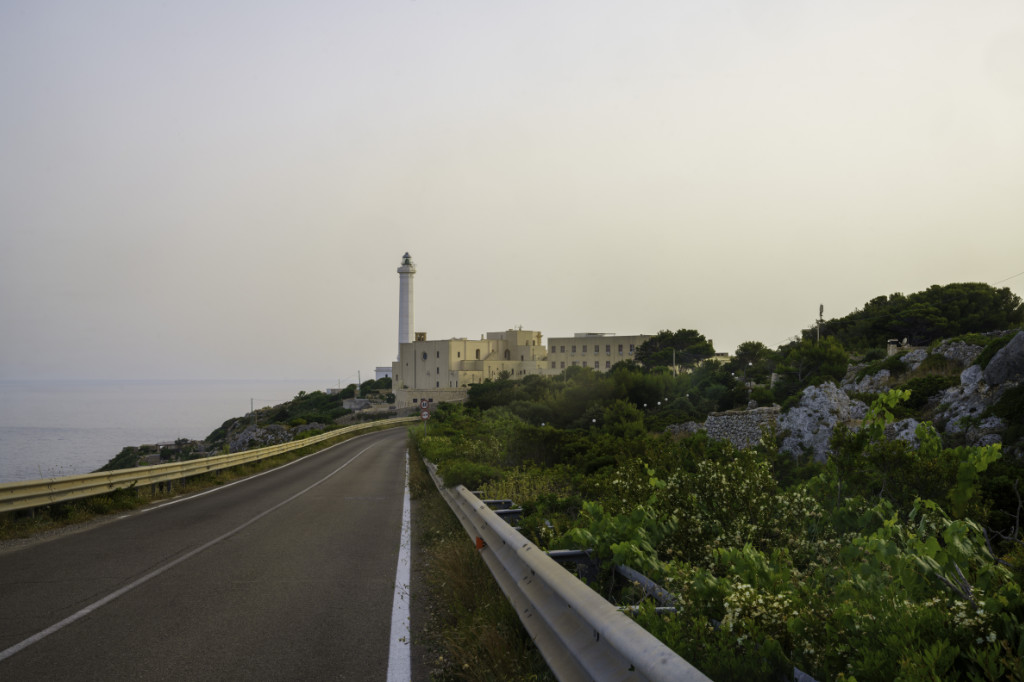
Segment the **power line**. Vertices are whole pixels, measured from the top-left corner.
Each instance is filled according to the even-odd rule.
[[[999,284],[1003,282],[1005,282],[1020,276],[1024,275],[1024,271],[1021,272],[1016,274],[1012,276],[996,282],[993,284]]]

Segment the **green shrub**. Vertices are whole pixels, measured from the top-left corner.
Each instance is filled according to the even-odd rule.
[[[931,397],[941,391],[960,384],[959,377],[929,375],[912,379],[898,388],[912,391],[911,395],[904,404],[913,410],[920,410]]]
[[[897,377],[909,371],[909,366],[901,360],[905,353],[899,353],[872,363],[858,371],[855,379],[859,381],[865,377],[876,374],[883,369],[889,370],[891,377]]]
[[[988,343],[976,360],[976,364],[978,364],[984,369],[999,350],[1001,350],[1015,335],[1015,333],[1004,336],[995,338]]]
[[[931,354],[919,365],[916,371],[917,375],[928,374],[942,375],[959,377],[962,367],[959,363],[955,361],[938,354]]]
[[[869,363],[884,360],[887,356],[887,350],[880,348],[872,348],[864,353],[861,361]]]
[[[1004,434],[1004,442],[1012,445],[1024,437],[1024,385],[1020,385],[1007,391],[998,402],[988,410],[989,414],[1003,418],[1008,424],[1007,430]]]
[[[496,467],[461,459],[452,459],[439,463],[438,471],[447,487],[454,487],[458,485],[462,485],[471,490],[476,490],[488,482],[500,479],[503,474],[502,470]]]
[[[755,386],[750,393],[750,399],[756,401],[761,406],[768,406],[773,404],[775,400],[774,392],[771,388],[764,386]]]

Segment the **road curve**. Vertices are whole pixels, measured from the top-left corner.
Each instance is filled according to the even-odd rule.
[[[402,519],[406,447],[406,430],[394,429],[353,439],[291,464],[208,493],[149,508],[111,522],[0,553],[0,680],[252,680],[386,680],[393,595]]]

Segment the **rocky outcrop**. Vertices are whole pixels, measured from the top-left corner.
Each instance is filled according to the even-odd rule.
[[[909,442],[913,445],[917,446],[916,430],[920,423],[915,419],[909,418],[889,424],[885,428],[885,433],[886,437],[892,440],[903,440]]]
[[[863,402],[851,399],[833,383],[829,382],[820,386],[812,386],[805,389],[797,406],[789,410],[780,420],[780,428],[786,435],[780,447],[781,451],[787,452],[795,456],[805,452],[813,453],[816,460],[824,461],[830,452],[829,444],[834,428],[840,423],[853,425],[864,417],[868,408]]]
[[[968,428],[971,419],[980,417],[987,407],[993,402],[989,386],[984,380],[981,368],[977,365],[973,365],[961,372],[961,385],[944,390],[938,402],[945,408],[936,415],[936,421],[945,424],[944,432],[954,434],[963,433]]]
[[[830,453],[830,440],[837,425],[844,424],[856,430],[867,411],[867,404],[849,397],[846,393],[881,393],[906,379],[893,380],[888,370],[881,370],[871,375],[856,378],[866,365],[850,366],[839,388],[831,383],[806,388],[796,406],[780,416],[779,407],[742,410],[711,414],[703,425],[693,422],[669,426],[668,431],[678,436],[689,435],[706,428],[709,438],[728,441],[740,448],[751,447],[759,441],[766,425],[775,423],[783,437],[780,450],[795,455],[810,453],[819,461],[824,461]],[[976,362],[983,347],[961,341],[944,341],[933,349],[915,348],[900,358],[912,370],[916,369],[933,353],[965,368],[960,372],[960,384],[939,393],[928,401],[928,414],[935,410],[933,422],[944,433],[960,437],[969,445],[988,445],[1001,442],[1008,425],[1002,418],[982,416],[1008,391],[1024,382],[1024,332],[1020,332],[995,355],[984,370]],[[917,444],[916,432],[919,422],[914,419],[905,419],[885,427],[888,438]],[[942,370],[955,369],[955,365],[936,363]],[[1006,331],[985,334],[990,337],[1006,336]]]
[[[1024,331],[1018,333],[1001,349],[994,355],[984,370],[984,381],[991,386],[1013,381],[1019,381],[1024,380]]]
[[[1006,430],[1007,425],[1004,420],[998,417],[986,417],[976,424],[968,427],[966,431],[966,441],[969,445],[984,446],[1002,442],[1002,434]]]
[[[891,379],[891,373],[888,369],[883,369],[874,374],[865,376],[857,381],[854,373],[853,378],[844,378],[843,382],[840,387],[843,391],[851,393],[880,393],[887,389]]]
[[[919,348],[910,351],[904,355],[900,356],[900,360],[904,363],[910,366],[911,370],[916,370],[929,355],[928,349]]]
[[[933,352],[959,364],[964,367],[968,367],[972,365],[983,350],[981,346],[970,344],[963,341],[943,341]]]
[[[291,430],[283,426],[274,424],[265,427],[250,425],[231,439],[230,444],[230,452],[237,452],[293,441]]]

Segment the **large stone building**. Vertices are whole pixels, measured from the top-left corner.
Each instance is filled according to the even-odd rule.
[[[570,366],[588,367],[599,372],[606,371],[619,361],[634,358],[636,347],[649,337],[643,335],[619,336],[608,334],[579,334],[573,337],[554,338],[545,346],[540,332],[516,329],[500,332],[490,332],[478,341],[461,338],[429,341],[424,338],[400,345],[399,360],[392,365],[392,387],[398,408],[412,406],[423,400],[441,402],[464,400],[470,385],[505,376],[518,379],[528,375],[558,375]]]
[[[398,358],[389,369],[398,408],[414,406],[422,401],[443,402],[464,400],[471,385],[505,376],[520,378],[529,375],[557,375],[572,366],[587,367],[600,372],[606,371],[620,361],[635,359],[635,349],[649,337],[645,335],[619,336],[601,333],[587,333],[552,338],[545,347],[541,332],[518,329],[488,333],[479,340],[463,338],[427,340],[425,333],[413,331],[413,280],[416,270],[410,255],[406,253],[398,270],[400,281]],[[387,367],[378,367],[377,376],[388,376]]]
[[[502,332],[491,332],[479,340],[460,338],[430,341],[425,339],[400,344],[398,361],[392,365],[392,387],[398,407],[407,407],[420,401],[441,402],[465,399],[469,386],[489,379],[496,380],[503,371],[513,378],[545,373],[547,352],[539,332],[515,329]]]

